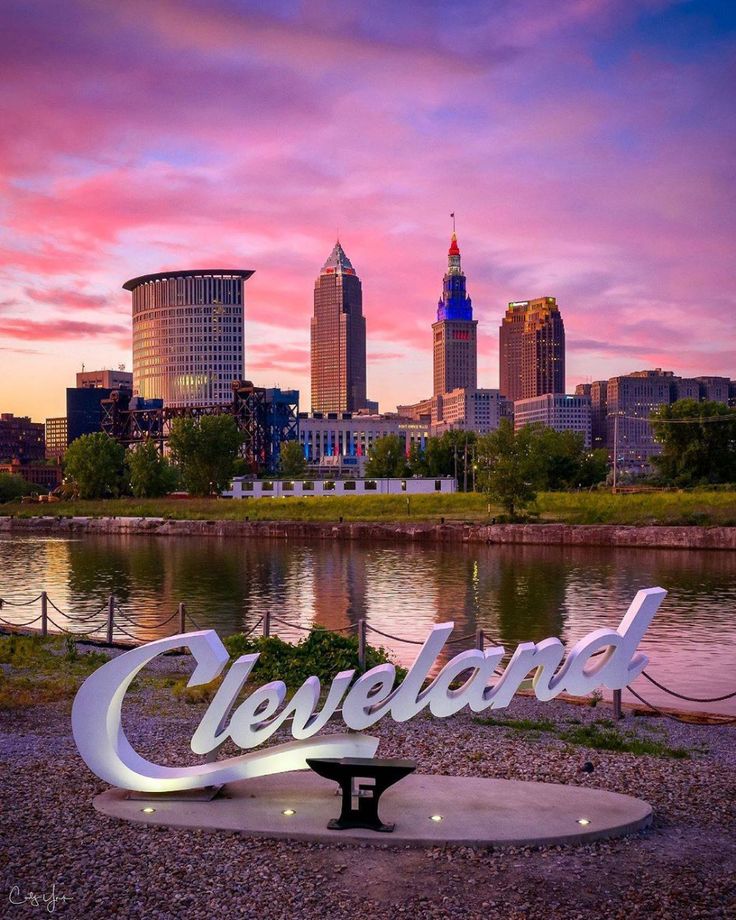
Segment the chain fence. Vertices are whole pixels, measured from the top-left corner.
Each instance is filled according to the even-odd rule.
[[[48,637],[50,625],[61,635],[108,645],[136,645],[149,640],[150,636],[144,636],[130,630],[148,633],[157,632],[177,619],[177,631],[174,635],[186,632],[188,627],[202,628],[181,602],[174,614],[158,620],[154,614],[134,614],[124,609],[112,595],[101,607],[91,613],[72,614],[61,609],[43,591],[33,599],[19,600],[0,598],[0,610],[28,607],[40,602],[40,613],[32,619],[21,622],[6,617],[0,612],[0,630],[15,632],[26,629],[32,633]],[[425,640],[414,639],[389,633],[369,624],[365,618],[353,623],[327,631],[337,633],[357,633],[359,667],[365,671],[367,656],[367,633],[371,633],[393,642],[416,646],[424,645]],[[270,637],[273,623],[304,634],[322,628],[295,623],[267,612],[248,628],[241,631],[244,636],[251,636],[260,628],[262,637]],[[695,704],[713,704],[727,701],[736,697],[736,691],[712,697],[699,697],[685,694],[664,685],[645,670],[641,675],[663,693],[675,699]],[[501,647],[503,643],[490,637],[482,628],[474,632],[449,639],[446,644],[451,645],[473,641],[473,647],[482,650],[488,646]],[[655,706],[629,685],[626,689],[644,706],[658,715],[679,721],[689,721]],[[614,716],[622,719],[621,690],[613,691]],[[49,608],[66,619],[64,626],[50,615]],[[736,718],[723,717],[718,724],[736,723]],[[603,654],[605,650],[601,650],[595,654]]]

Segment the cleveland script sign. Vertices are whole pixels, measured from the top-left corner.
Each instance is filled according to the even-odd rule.
[[[403,681],[395,686],[395,666],[383,663],[354,680],[354,670],[337,673],[331,684],[324,705],[319,709],[321,689],[318,677],[310,677],[286,703],[286,684],[276,680],[258,688],[234,709],[235,703],[257,660],[258,654],[243,655],[231,665],[192,738],[191,747],[196,754],[207,754],[229,739],[242,749],[258,747],[289,721],[294,741],[220,761],[191,766],[162,766],[144,759],[130,744],[121,726],[122,703],[130,683],[144,666],[169,649],[188,647],[197,663],[188,686],[208,683],[220,675],[230,658],[215,631],[203,630],[154,641],[111,660],[87,678],[77,694],[72,711],[73,735],[82,757],[95,774],[118,787],[145,792],[176,791],[305,768],[307,757],[373,757],[379,739],[359,733],[386,716],[405,722],[426,708],[436,717],[447,717],[467,707],[474,712],[507,707],[526,675],[533,673],[533,687],[538,700],[550,700],[563,692],[584,696],[600,686],[621,690],[642,672],[649,660],[636,649],[667,592],[658,587],[639,591],[617,630],[597,629],[580,640],[568,653],[557,638],[520,644],[499,677],[493,674],[505,655],[504,647],[465,650],[448,661],[429,685],[424,685],[454,626],[453,622],[434,626]],[[343,722],[353,732],[314,738],[341,706]]]

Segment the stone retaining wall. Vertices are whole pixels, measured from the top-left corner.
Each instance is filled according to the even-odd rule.
[[[649,547],[736,550],[736,527],[581,525],[555,524],[514,524],[494,525],[451,523],[400,523],[266,522],[181,520],[125,517],[46,517],[20,518],[0,516],[0,534],[36,532],[59,535],[76,534],[182,536],[211,536],[244,538],[369,540],[394,542],[511,544],[577,546]]]

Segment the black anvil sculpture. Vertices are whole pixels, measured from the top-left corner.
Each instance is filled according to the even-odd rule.
[[[394,831],[394,824],[383,824],[378,815],[379,799],[385,790],[415,770],[416,763],[409,760],[382,760],[371,758],[307,758],[307,764],[316,773],[339,784],[342,791],[342,807],[340,817],[329,821],[327,829],[367,829],[382,832]]]

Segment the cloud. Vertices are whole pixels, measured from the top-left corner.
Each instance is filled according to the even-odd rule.
[[[75,336],[91,337],[99,349],[129,350],[129,296],[119,290],[126,278],[164,269],[217,265],[256,269],[246,288],[246,365],[255,382],[277,370],[308,388],[308,344],[314,280],[339,233],[363,283],[372,394],[386,407],[422,396],[431,388],[431,330],[446,264],[450,210],[457,213],[461,251],[480,332],[482,384],[497,384],[497,329],[508,300],[556,295],[566,323],[570,377],[618,373],[655,360],[712,373],[734,373],[736,345],[732,242],[736,228],[730,173],[736,122],[731,95],[735,41],[700,17],[697,35],[686,5],[657,0],[597,0],[440,3],[395,3],[241,4],[235,0],[49,4],[34,0],[4,10],[8,36],[0,65],[0,101],[4,114],[0,169],[3,217],[0,233],[1,334],[10,339],[59,338],[76,358]],[[21,304],[33,308],[29,321],[15,317]]]
[[[124,325],[105,323],[95,323],[83,321],[60,319],[50,319],[46,321],[38,321],[12,317],[0,321],[0,336],[6,336],[12,339],[34,341],[40,340],[59,341],[73,341],[89,337],[99,337],[108,336],[116,338],[131,334],[129,329]]]

